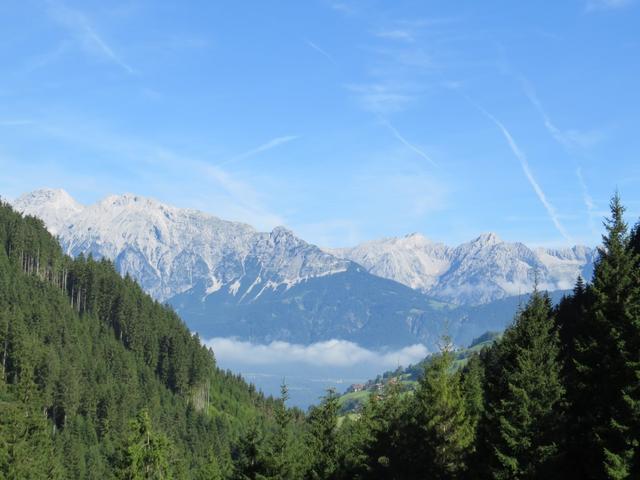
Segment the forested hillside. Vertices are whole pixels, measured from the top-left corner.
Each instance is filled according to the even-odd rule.
[[[8,205],[1,204],[0,215],[0,478],[144,478],[216,478],[231,475],[234,446],[250,423],[266,431],[277,402],[264,398],[238,377],[216,368],[213,353],[201,345],[172,310],[150,299],[132,279],[120,277],[109,262],[82,258],[74,259],[62,255],[58,242],[47,232],[40,220],[15,213]]]

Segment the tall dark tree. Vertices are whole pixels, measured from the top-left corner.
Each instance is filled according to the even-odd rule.
[[[484,383],[484,370],[480,356],[474,353],[468,360],[461,373],[461,385],[464,398],[466,411],[473,433],[474,441],[475,441],[480,420],[484,413],[485,404],[483,387]]]
[[[640,425],[639,421],[640,383],[640,281],[638,275],[638,257],[628,233],[627,225],[623,219],[624,209],[616,193],[610,203],[611,217],[605,221],[606,233],[603,237],[603,245],[599,250],[599,258],[595,266],[593,281],[589,289],[592,300],[583,329],[577,336],[575,359],[577,375],[574,387],[582,402],[571,407],[576,410],[582,430],[588,432],[587,440],[582,449],[586,478],[606,478],[621,479],[639,475]]]
[[[424,466],[422,474],[425,478],[442,479],[460,478],[464,473],[467,459],[472,451],[475,433],[475,424],[467,408],[467,402],[463,390],[460,373],[453,370],[453,354],[448,346],[427,365],[415,395],[414,412],[414,420],[417,425],[417,439],[422,445],[421,458],[417,459]]]
[[[486,457],[480,460],[484,463],[483,476],[504,479],[545,478],[560,478],[557,471],[559,451],[558,440],[560,428],[563,422],[560,408],[564,392],[560,376],[558,335],[554,328],[550,300],[547,295],[534,291],[527,305],[516,317],[514,324],[506,330],[503,338],[486,357],[487,367],[487,402],[482,429],[482,444],[479,452]]]
[[[310,411],[308,420],[311,436],[311,454],[313,459],[309,470],[308,477],[315,480],[326,480],[335,478],[338,472],[339,462],[338,439],[338,413],[339,409],[338,398],[334,389],[329,389],[323,399],[321,404]]]
[[[564,430],[560,447],[563,452],[563,459],[561,468],[566,478],[588,478],[588,471],[591,467],[584,459],[585,453],[588,449],[588,442],[591,434],[585,418],[589,413],[591,400],[584,396],[583,387],[580,381],[580,367],[577,361],[581,346],[585,344],[585,335],[589,330],[589,317],[588,313],[592,299],[590,290],[580,275],[571,295],[563,297],[555,309],[554,316],[560,340],[560,351],[562,382],[565,388],[565,404],[563,408],[565,415]]]

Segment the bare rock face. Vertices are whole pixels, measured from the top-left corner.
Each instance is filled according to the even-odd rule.
[[[486,233],[469,242],[453,247],[431,241],[419,234],[373,241],[352,248],[328,250],[336,255],[361,264],[373,274],[397,281],[436,298],[458,304],[477,305],[512,296],[532,292],[536,280],[540,289],[552,291],[571,289],[579,275],[590,278],[596,251],[588,247],[578,246],[562,249],[531,249],[520,242],[512,243],[504,242],[495,233]]]
[[[71,255],[90,254],[97,258],[108,258],[114,261],[118,270],[137,279],[143,288],[160,301],[164,301],[197,285],[204,285],[207,295],[226,287],[232,294],[248,300],[258,295],[265,289],[275,289],[282,285],[288,288],[307,279],[345,271],[351,261],[337,258],[294,236],[292,232],[280,226],[269,233],[258,232],[250,226],[242,223],[226,221],[199,211],[173,207],[151,199],[129,194],[108,197],[93,205],[83,207],[62,190],[39,190],[20,197],[13,205],[17,210],[41,218],[52,233],[58,235],[65,252]],[[257,264],[259,272],[244,292],[235,286],[246,283],[247,270],[254,271]]]

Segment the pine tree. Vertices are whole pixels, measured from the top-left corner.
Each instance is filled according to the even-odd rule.
[[[234,469],[233,476],[234,480],[249,480],[264,479],[268,469],[267,463],[263,449],[266,441],[257,425],[251,424],[247,432],[241,437],[234,456]]]
[[[640,381],[640,283],[638,275],[638,257],[633,248],[623,216],[624,208],[617,193],[610,202],[611,217],[605,221],[606,233],[603,237],[603,247],[599,249],[599,258],[595,266],[593,281],[589,291],[593,297],[584,331],[579,336],[575,360],[577,371],[576,390],[587,403],[580,405],[582,428],[590,433],[589,440],[583,451],[585,463],[588,467],[590,478],[603,478],[622,479],[638,473],[640,466],[640,425],[639,421]]]
[[[321,404],[310,411],[308,419],[311,435],[311,453],[313,457],[312,463],[309,474],[309,478],[321,480],[335,478],[338,467],[338,444],[337,440],[338,418],[338,397],[334,389],[329,389],[323,399]]]
[[[481,359],[478,354],[474,354],[468,360],[461,373],[462,390],[465,401],[465,408],[475,437],[480,420],[484,412],[484,394],[483,390],[484,378],[484,371]]]
[[[53,444],[49,434],[50,430],[45,417],[37,410],[17,403],[13,404],[6,402],[4,398],[0,400],[0,479],[54,479],[63,478],[58,460],[55,456]]]
[[[270,442],[269,468],[265,478],[277,480],[293,480],[301,472],[296,472],[296,464],[293,452],[291,425],[292,418],[291,413],[286,407],[286,403],[289,398],[288,389],[283,379],[281,387],[281,394],[280,398],[276,404],[275,413],[275,420],[276,428]]]
[[[171,446],[165,435],[153,431],[148,411],[144,410],[130,424],[130,434],[125,447],[124,463],[121,474],[122,478],[128,480],[141,480],[152,479],[157,480],[173,478],[170,462],[171,458]]]
[[[428,364],[415,396],[415,421],[418,427],[417,437],[423,445],[421,462],[425,465],[423,474],[428,478],[441,479],[459,478],[464,472],[467,459],[471,452],[474,440],[475,428],[467,410],[467,400],[463,394],[460,373],[453,371],[453,356],[448,342],[443,351]]]
[[[565,388],[565,404],[563,408],[566,418],[564,425],[565,429],[560,447],[563,451],[562,470],[566,478],[589,478],[590,473],[593,469],[584,458],[585,454],[588,450],[588,442],[591,434],[585,418],[589,413],[591,399],[585,397],[580,379],[579,366],[577,359],[581,346],[585,344],[585,333],[589,331],[589,306],[592,302],[589,288],[579,275],[572,294],[562,298],[554,312],[554,317],[560,341],[560,351],[562,384]]]
[[[487,455],[486,476],[501,479],[552,478],[557,477],[558,447],[558,438],[562,420],[560,408],[564,392],[560,379],[560,371],[558,337],[554,329],[549,296],[534,291],[527,305],[516,317],[515,323],[506,331],[502,340],[495,346],[487,367],[488,381],[487,404],[483,432],[485,445],[481,452]]]
[[[417,468],[422,471],[421,460],[413,442],[408,441],[417,439],[410,427],[411,418],[406,401],[401,394],[401,387],[397,382],[389,381],[382,390],[372,393],[362,412],[359,422],[362,430],[354,432],[360,444],[360,452],[351,452],[351,461],[355,460],[359,463],[360,455],[365,457],[361,465],[362,471],[356,473],[357,478],[376,479],[391,479],[416,477],[411,472]]]

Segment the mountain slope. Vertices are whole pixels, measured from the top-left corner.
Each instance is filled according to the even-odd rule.
[[[190,332],[174,312],[154,301],[132,280],[122,278],[108,261],[65,258],[56,240],[45,229],[41,221],[31,217],[23,218],[6,205],[0,204],[0,456],[0,478],[119,478],[127,472],[133,479],[128,448],[135,439],[131,421],[158,444],[153,454],[164,458],[168,478],[200,478],[212,469],[230,473],[232,446],[250,422],[267,431],[268,413],[275,405],[237,377],[216,368],[212,354]]]
[[[446,317],[443,313],[443,305],[399,283],[368,274],[362,267],[352,264],[346,271],[327,276],[313,278],[288,288],[284,286],[266,290],[256,299],[238,301],[237,297],[225,289],[206,296],[203,288],[195,288],[169,300],[179,314],[188,321],[189,325],[204,336],[235,336],[253,341],[268,342],[277,340],[306,344],[337,338],[352,341],[367,347],[394,347],[420,343],[433,347],[444,330]]]
[[[588,279],[591,274],[596,253],[593,249],[579,246],[562,249],[532,249],[521,243],[507,243],[491,232],[454,248],[440,243],[432,242],[422,235],[414,234],[404,237],[379,240],[362,244],[353,248],[328,250],[337,256],[352,260],[364,266],[373,274],[392,279],[421,291],[434,298],[453,303],[477,305],[530,292],[537,278],[539,287],[550,291],[571,289],[579,274]]]

